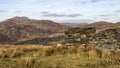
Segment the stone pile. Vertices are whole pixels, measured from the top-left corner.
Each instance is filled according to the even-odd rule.
[[[117,38],[117,33],[118,33],[116,29],[108,29],[103,31],[102,31],[96,34],[91,38],[93,39],[90,39],[88,44],[86,45],[95,45],[97,49],[98,48],[103,48],[113,50],[117,48],[119,48]]]
[[[94,28],[69,28],[68,31],[65,32],[66,36],[67,36],[66,39],[66,43],[73,44],[74,45],[79,44],[83,44],[87,43],[88,40],[89,42],[89,38],[93,37],[96,31],[96,29]]]
[[[109,29],[101,31],[96,33],[97,30],[94,28],[69,28],[71,29],[67,29],[69,30],[65,32],[66,36],[66,43],[69,44],[74,45],[78,45],[85,44],[83,45],[88,46],[93,45],[97,47],[95,48],[103,48],[111,50],[115,50],[120,48],[118,38],[119,34],[118,29]]]

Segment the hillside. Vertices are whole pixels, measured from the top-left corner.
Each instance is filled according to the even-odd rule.
[[[114,28],[119,28],[120,26],[120,22],[115,23],[102,21],[98,21],[100,22],[96,22],[83,26],[86,27],[95,27],[99,30],[102,30]]]
[[[110,27],[114,26],[114,24],[110,22],[101,21],[99,22],[95,22],[87,25],[84,27],[96,27],[97,29],[101,29],[112,28]]]
[[[14,17],[9,19],[8,19],[4,21],[0,22],[0,38],[1,36],[0,41],[1,43],[5,43],[9,42],[10,43],[14,43],[22,41],[32,40],[32,39],[36,38],[40,37],[38,38],[42,38],[46,37],[49,38],[50,35],[54,34],[58,34],[58,33],[62,35],[64,31],[68,28],[68,26],[62,25],[52,21],[48,20],[36,20],[30,19],[26,17]]]
[[[99,30],[109,29],[114,28],[119,28],[120,26],[120,22],[115,23],[103,21],[97,21],[99,22],[95,22],[88,24],[90,23],[60,23],[67,26],[76,27],[82,27],[86,28],[93,27],[97,28]]]
[[[26,17],[14,17],[9,19],[8,19],[4,21],[0,22],[0,26],[3,27],[7,27],[19,25],[29,25],[37,27],[36,28],[50,31],[54,32],[61,32],[67,27],[65,26],[49,20],[38,20],[30,19]],[[59,30],[60,31],[58,31],[58,30]]]

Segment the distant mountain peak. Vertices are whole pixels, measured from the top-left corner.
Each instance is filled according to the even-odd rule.
[[[29,20],[31,19],[25,16],[20,16],[22,17],[16,16],[10,19],[21,20],[25,20],[23,21],[27,20]]]
[[[6,26],[4,27],[8,26],[12,26],[18,24],[25,24],[27,22],[31,21],[31,19],[27,17],[23,16],[19,17],[20,16],[15,16],[15,17],[5,20],[1,22],[0,21],[0,26]]]

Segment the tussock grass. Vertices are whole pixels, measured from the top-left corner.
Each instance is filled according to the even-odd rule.
[[[17,68],[15,67],[22,68],[87,68],[85,67],[92,68],[97,68],[95,67],[102,68],[106,68],[120,67],[120,51],[111,51],[103,49],[96,49],[95,47],[91,46],[90,46],[86,48],[85,47],[81,45],[82,46],[49,46],[33,45],[16,46],[14,45],[0,45],[0,68],[4,68],[9,67],[6,65],[9,65],[10,68]],[[11,63],[14,63],[14,65],[11,65]]]
[[[25,68],[23,67],[28,68],[33,68],[33,67],[35,63],[35,59],[31,57],[24,57],[20,58],[19,62],[18,60],[19,68]]]

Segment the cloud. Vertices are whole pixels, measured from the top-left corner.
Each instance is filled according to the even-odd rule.
[[[41,12],[41,14],[49,14],[49,12]]]
[[[80,2],[84,4],[88,2],[85,1]]]
[[[0,12],[5,12],[5,10],[0,10]]]
[[[106,2],[106,1],[110,1],[110,0],[91,0],[91,3],[97,3],[97,2]],[[112,1],[112,0],[111,1]]]
[[[91,0],[91,3],[95,3],[101,1],[99,0]]]
[[[41,12],[42,16],[45,17],[72,17],[70,18],[75,17],[83,16],[80,14],[74,14],[76,13],[72,14],[60,14],[47,12]]]
[[[117,10],[114,12],[119,13],[120,13],[120,10]]]
[[[117,16],[116,14],[103,14],[99,15],[96,16],[105,17]]]
[[[17,10],[19,11],[14,11],[17,13],[21,13],[23,11]]]

